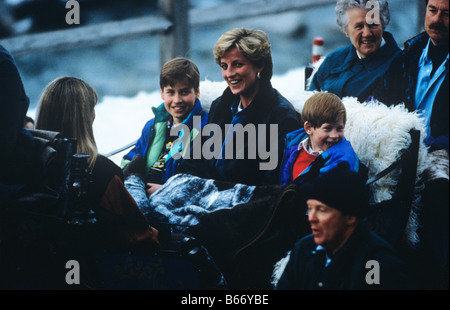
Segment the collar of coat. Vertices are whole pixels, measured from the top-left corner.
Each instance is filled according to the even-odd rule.
[[[366,68],[368,72],[376,71],[379,67],[381,65],[385,64],[387,59],[391,58],[396,52],[401,52],[394,38],[391,33],[386,31],[382,34],[386,44],[380,47],[378,51],[364,59],[360,59],[357,54],[355,47],[352,45],[347,46],[345,49],[349,50],[348,51],[344,61],[341,65],[331,70],[330,74],[335,74],[347,71],[353,66],[355,62],[359,62]]]
[[[411,38],[404,42],[404,52],[419,51],[422,53],[422,51],[425,47],[428,42],[429,38],[429,35],[425,32],[423,32]]]
[[[274,101],[275,91],[272,86],[271,82],[267,80],[260,80],[260,85],[259,90],[248,107],[241,111],[246,119],[260,120],[265,118],[272,108]],[[230,113],[231,118],[232,116],[232,111],[233,107],[238,105],[240,100],[239,95],[234,95],[228,86],[223,93],[221,97],[221,106],[226,109],[226,113]]]

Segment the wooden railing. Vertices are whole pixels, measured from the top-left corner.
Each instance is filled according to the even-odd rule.
[[[110,44],[114,42],[154,35],[160,35],[160,65],[170,59],[179,56],[189,57],[189,35],[192,28],[260,16],[276,14],[297,10],[298,11],[335,4],[337,0],[257,0],[249,2],[228,4],[218,7],[189,9],[189,0],[159,0],[159,14],[155,15],[85,26],[77,25],[72,28],[44,33],[23,35],[11,38],[0,40],[0,44],[4,46],[15,57],[31,54],[72,49],[83,47]],[[424,0],[417,0],[419,12],[419,17],[423,15],[424,9]],[[130,144],[108,154],[109,157],[133,146],[131,142]],[[418,27],[422,28],[423,18],[421,17]]]
[[[44,53],[108,44],[119,41],[154,35],[160,35],[160,65],[173,57],[182,56],[189,57],[189,35],[192,28],[222,23],[230,21],[266,15],[277,14],[295,10],[304,10],[317,7],[335,4],[335,0],[262,0],[224,5],[218,7],[189,9],[189,0],[159,0],[159,15],[148,16],[85,26],[77,25],[67,29],[35,34],[29,34],[0,40],[0,44],[4,46],[14,57],[18,57],[29,54]],[[106,154],[108,157],[112,156],[134,146],[134,142]]]
[[[218,7],[189,9],[189,0],[159,0],[159,14],[155,15],[85,26],[81,25],[74,25],[67,29],[35,34],[29,34],[0,40],[0,44],[4,46],[16,58],[24,55],[80,48],[81,47],[109,44],[119,41],[154,35],[160,36],[160,60],[161,64],[176,56],[189,56],[189,33],[192,28],[259,16],[282,13],[294,10],[304,10],[316,7],[335,4],[335,0],[262,0],[224,5]],[[81,15],[83,11],[81,6]]]

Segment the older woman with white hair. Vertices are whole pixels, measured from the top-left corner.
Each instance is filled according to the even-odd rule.
[[[335,9],[338,24],[345,34],[351,41],[351,45],[338,49],[327,56],[311,80],[309,90],[327,91],[335,94],[342,98],[348,96],[356,97],[362,102],[373,96],[378,82],[387,70],[395,56],[401,51],[391,33],[384,30],[390,21],[389,3],[385,0],[338,0]]]

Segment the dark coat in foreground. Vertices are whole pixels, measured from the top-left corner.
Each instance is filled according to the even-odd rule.
[[[381,238],[361,224],[359,224],[345,245],[332,256],[329,265],[325,267],[326,255],[325,250],[318,250],[312,234],[297,242],[291,254],[285,270],[277,285],[277,289],[290,289],[313,290],[317,289],[334,290],[384,289],[409,289],[413,287],[407,276],[405,264],[399,258],[391,246]],[[371,261],[377,264],[373,265]]]
[[[232,95],[231,89],[227,88],[220,97],[214,100],[209,111],[208,125],[213,124],[220,129],[220,133],[214,133],[204,137],[203,145],[212,141],[220,143],[225,158],[220,158],[217,153],[212,159],[184,160],[180,168],[181,173],[185,173],[208,179],[212,179],[250,185],[261,185],[278,184],[281,158],[286,134],[300,128],[299,116],[290,102],[274,89],[269,81],[261,81],[260,89],[250,105],[241,111],[237,110],[240,100],[239,96]],[[244,129],[239,132],[245,132],[248,125],[254,125],[256,138],[245,134],[244,142],[240,143],[236,141],[237,134],[228,129],[230,124],[234,127],[241,124]],[[261,169],[261,164],[275,159],[275,166],[270,169]],[[270,159],[261,158],[260,146],[263,142],[266,146],[264,151],[269,153]],[[233,146],[231,158],[227,158],[226,148]],[[272,125],[276,125],[278,132],[270,131]],[[269,144],[277,139],[275,146]],[[255,158],[250,155],[257,150]]]

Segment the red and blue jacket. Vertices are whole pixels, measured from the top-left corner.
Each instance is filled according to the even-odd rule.
[[[310,180],[334,168],[343,162],[348,164],[350,170],[352,171],[359,172],[361,164],[357,155],[354,151],[351,143],[344,138],[338,143],[327,150],[320,155],[302,172],[297,176],[293,176],[293,166],[299,154],[300,150],[298,149],[299,143],[308,137],[307,132],[302,128],[286,135],[285,149],[281,165],[280,178],[280,185],[288,185],[294,183],[301,183],[305,181]]]

